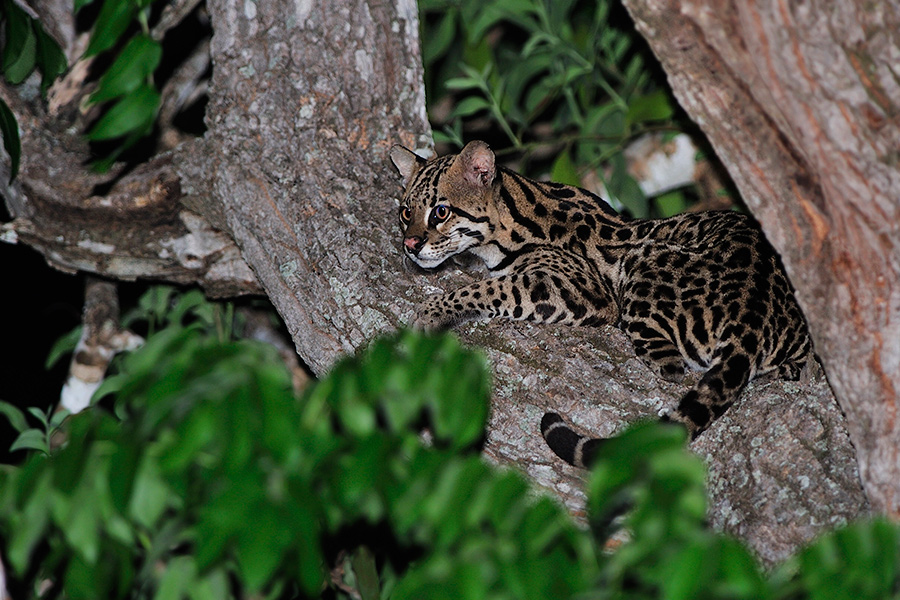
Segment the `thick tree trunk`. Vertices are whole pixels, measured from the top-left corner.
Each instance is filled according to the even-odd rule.
[[[900,53],[900,2],[824,2],[786,3],[777,1],[717,3],[706,0],[626,0],[627,6],[665,68],[680,103],[702,128],[786,265],[833,388],[846,415],[859,462],[861,479],[874,509],[900,519],[900,153],[900,85],[896,70]]]
[[[391,143],[428,146],[416,9],[413,0],[248,3],[238,0],[207,1],[215,33],[210,49],[214,66],[205,137],[183,145],[115,183],[107,196],[95,196],[95,185],[108,182],[83,170],[86,150],[75,135],[70,112],[47,114],[40,106],[19,101],[17,93],[0,83],[0,92],[14,107],[23,131],[23,169],[18,181],[5,195],[16,219],[4,232],[41,250],[53,265],[114,276],[197,281],[219,295],[264,289],[286,322],[301,356],[318,375],[326,371],[338,358],[408,321],[423,297],[473,278],[452,268],[429,274],[402,270],[396,210],[400,184],[386,156]],[[777,381],[752,385],[741,402],[692,445],[709,462],[713,523],[744,537],[766,562],[782,558],[825,528],[867,511],[843,418],[822,379],[802,385]],[[590,329],[495,322],[464,326],[459,333],[468,343],[485,349],[494,367],[495,400],[484,454],[501,464],[517,464],[576,511],[581,510],[580,472],[564,466],[546,449],[537,427],[546,409],[562,412],[590,432],[606,436],[678,399],[686,387],[657,381],[637,358],[623,334],[614,328]]]
[[[385,277],[395,256],[392,194],[397,192],[396,179],[385,157],[392,143],[427,144],[429,129],[425,113],[421,63],[418,58],[417,9],[414,0],[376,6],[359,0],[310,3],[277,3],[209,2],[215,33],[211,49],[215,65],[208,109],[209,132],[204,143],[184,154],[183,178],[208,183],[208,212],[223,212],[225,223],[291,331],[299,352],[316,374],[322,374],[337,358],[360,347],[378,333],[398,327],[398,279]]]

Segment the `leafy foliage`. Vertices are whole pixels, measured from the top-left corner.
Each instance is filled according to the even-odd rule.
[[[128,328],[138,328],[150,335],[165,327],[191,324],[200,326],[207,335],[214,336],[222,342],[239,338],[238,330],[242,327],[232,302],[209,302],[200,290],[194,289],[181,292],[176,287],[165,285],[154,285],[140,296],[136,306],[125,313],[122,318],[122,326]]]
[[[54,583],[42,597],[127,598],[325,597],[330,598],[745,598],[750,599],[887,598],[900,593],[900,527],[881,521],[856,524],[827,536],[766,576],[743,545],[705,528],[704,466],[686,449],[682,430],[653,424],[638,425],[604,445],[588,486],[590,530],[579,529],[556,503],[531,491],[520,474],[487,466],[477,453],[488,413],[488,376],[484,360],[448,335],[424,336],[407,331],[376,341],[358,357],[346,359],[298,399],[292,395],[288,374],[271,346],[232,337],[233,310],[211,304],[197,294],[159,286],[143,296],[128,321],[148,325],[147,345],[125,356],[96,406],[61,423],[68,442],[56,449],[41,448],[19,467],[0,467],[0,542],[16,597],[34,597],[38,580]],[[20,430],[27,427],[26,418],[0,403],[0,411]],[[632,538],[622,543],[614,536],[624,528]]]
[[[85,105],[100,105],[99,115],[85,132],[87,140],[95,143],[94,151],[101,157],[91,165],[99,172],[107,171],[123,154],[153,133],[162,101],[159,84],[154,78],[159,70],[163,49],[158,39],[163,34],[151,31],[151,18],[159,19],[162,11],[154,9],[154,0],[77,0],[74,4],[75,13],[96,2],[100,7],[94,12],[86,11],[81,15],[91,28],[88,45],[82,59],[108,55],[94,64],[100,67],[98,84]],[[43,72],[42,93],[67,67],[66,56],[35,19],[30,18],[13,0],[0,0],[0,20],[5,28],[0,40],[5,40],[0,68],[11,84],[21,83],[36,67]],[[21,152],[19,137],[14,115],[7,105],[0,100],[0,128],[6,149],[11,158],[13,177],[17,173]]]
[[[162,54],[162,46],[150,36],[149,22],[152,0],[104,0],[91,31],[91,38],[84,56],[88,57],[114,50],[127,39],[109,68],[104,72],[89,99],[90,103],[111,103],[87,133],[88,140],[97,141],[120,139],[120,143],[103,159],[94,164],[95,169],[105,171],[126,150],[151,133],[161,102],[161,96],[153,79],[153,74],[159,65]],[[139,24],[141,30],[129,38],[125,37],[135,24]],[[76,4],[76,11],[93,2],[93,0],[84,0]]]
[[[0,402],[0,413],[6,417],[18,434],[16,438],[9,447],[10,453],[19,450],[37,450],[49,455],[51,446],[51,438],[59,429],[63,421],[68,415],[68,411],[62,410],[56,412],[44,411],[31,406],[28,411],[39,423],[40,427],[29,427],[25,413],[15,406],[6,402]]]
[[[199,328],[207,335],[214,336],[221,341],[232,339],[235,330],[241,327],[240,319],[236,316],[233,304],[229,302],[219,303],[210,303],[199,290],[189,290],[181,294],[174,286],[156,285],[149,288],[138,300],[137,305],[126,313],[122,319],[123,326],[133,328],[152,333],[165,326],[181,326],[189,324]],[[33,406],[27,411],[38,424],[35,428],[30,426],[26,414],[19,408],[8,402],[0,401],[0,413],[6,417],[18,435],[9,448],[10,453],[19,450],[36,450],[48,455],[51,450],[51,440],[61,432],[61,425],[69,414],[64,408],[50,406],[43,410]],[[49,352],[44,368],[50,370],[61,358],[74,352],[83,328],[79,326],[58,339]],[[114,376],[106,378],[94,397],[114,392],[126,377],[122,376]]]
[[[299,401],[291,396],[288,375],[271,348],[254,342],[222,340],[201,322],[186,325],[167,317],[168,325],[149,337],[146,345],[120,362],[111,413],[98,407],[66,420],[67,444],[49,455],[35,454],[21,467],[5,469],[0,476],[0,530],[9,564],[18,577],[49,577],[57,582],[56,592],[69,597],[222,597],[256,592],[269,597],[317,596],[329,581],[329,564],[346,563],[347,578],[377,597],[389,590],[392,597],[480,597],[498,590],[528,589],[528,597],[566,595],[587,584],[597,562],[593,547],[550,499],[533,499],[520,475],[488,468],[476,453],[487,415],[488,382],[484,361],[447,336],[425,338],[409,333],[376,342],[364,355],[341,363]],[[162,294],[143,303],[147,315],[166,303]],[[418,433],[425,424],[432,434],[426,445]]]
[[[160,44],[149,36],[149,18],[152,0],[104,0],[94,23],[85,58],[112,51],[127,39],[117,56],[101,77],[89,101],[94,104],[110,103],[87,133],[87,138],[92,141],[121,140],[107,156],[94,164],[95,169],[105,171],[126,150],[152,132],[162,97],[153,81],[153,74],[159,65],[162,52]],[[66,58],[61,49],[40,25],[11,0],[2,0],[0,4],[5,30],[0,69],[11,85],[20,84],[36,68],[42,71],[41,91],[45,94],[51,83],[67,68]],[[5,148],[12,161],[12,179],[17,174],[21,150],[15,118],[7,105],[0,100],[0,126]],[[83,0],[75,4],[76,12],[94,0]],[[126,37],[133,26],[139,26],[139,33]]]
[[[829,534],[785,563],[775,578],[788,580],[792,575],[795,580],[785,585],[778,598],[807,597],[817,600],[853,600],[863,598],[900,598],[900,528],[895,524],[880,519],[875,521],[857,523]]]
[[[750,552],[737,542],[712,532],[704,526],[706,511],[705,468],[697,458],[686,456],[686,435],[682,428],[644,424],[636,427],[623,436],[611,440],[601,450],[600,464],[592,472],[589,486],[590,510],[597,533],[602,536],[610,533],[609,525],[624,508],[628,508],[627,525],[637,543],[626,544],[610,557],[603,574],[604,586],[628,592],[628,598],[657,598],[684,599],[707,598],[764,598],[769,596],[764,577]]]
[[[66,69],[66,58],[59,46],[44,30],[40,23],[26,14],[24,10],[12,0],[0,0],[0,40],[4,41],[0,49],[0,70],[7,81],[15,86],[21,83],[36,69],[42,72],[41,93],[45,94],[53,80]],[[21,155],[21,144],[14,115],[4,101],[0,98],[0,134],[3,138],[5,149],[11,160],[10,183],[17,176]]]
[[[4,34],[5,44],[0,53],[2,57],[0,68],[7,80],[14,85],[21,84],[37,67],[42,73],[41,91],[45,92],[52,82],[66,67],[66,59],[58,44],[46,33],[40,23],[28,15],[12,0],[2,0],[2,15],[5,26]]]
[[[630,140],[650,130],[680,130],[674,116],[676,105],[663,79],[620,6],[609,0],[589,1],[509,0],[476,1],[421,0],[420,9],[425,30],[422,37],[430,115],[444,128],[435,138],[462,146],[464,126],[483,126],[485,120],[501,132],[514,151],[526,153],[542,145],[562,146],[550,168],[554,180],[580,185],[584,173],[592,173],[601,179],[610,194],[637,216],[648,215],[648,201],[627,171],[623,150]],[[446,116],[437,116],[435,108],[448,104],[452,107]]]

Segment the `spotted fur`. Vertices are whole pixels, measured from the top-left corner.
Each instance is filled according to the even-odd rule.
[[[777,256],[751,217],[732,211],[689,213],[658,220],[628,220],[617,214],[604,200],[582,189],[562,184],[535,181],[496,165],[493,153],[483,141],[469,143],[460,153],[426,161],[399,145],[392,148],[391,157],[403,177],[406,189],[401,201],[400,217],[405,255],[422,267],[431,268],[464,251],[481,258],[492,277],[427,299],[417,311],[412,325],[426,330],[446,328],[468,320],[499,318],[574,325],[616,324],[631,337],[636,352],[661,378],[679,382],[688,368],[704,372],[667,418],[683,424],[695,437],[733,404],[750,379],[767,373],[796,378],[811,349],[805,323]],[[563,459],[578,466],[588,463],[599,442],[578,436],[551,412],[542,421],[542,431],[550,447]]]

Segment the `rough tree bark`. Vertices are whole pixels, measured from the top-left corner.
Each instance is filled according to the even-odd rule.
[[[900,2],[828,2],[736,1],[725,4],[703,0],[624,0],[640,29],[661,61],[682,107],[699,123],[786,265],[809,323],[816,348],[845,414],[859,462],[861,479],[874,509],[900,519],[900,151],[900,81],[897,70],[900,59]]]
[[[214,66],[205,137],[184,144],[115,181],[89,174],[82,166],[88,151],[75,133],[87,118],[76,110],[83,85],[77,66],[60,86],[80,90],[47,109],[0,83],[0,94],[16,111],[23,135],[23,165],[17,183],[3,192],[15,220],[3,226],[3,238],[22,241],[42,251],[52,265],[115,277],[197,282],[216,295],[265,291],[286,322],[301,356],[317,375],[377,335],[405,323],[422,297],[473,278],[450,267],[432,274],[403,271],[395,216],[400,184],[386,157],[391,143],[426,147],[429,137],[424,105],[416,7],[412,0],[243,3],[238,0],[208,0],[215,35],[209,48]],[[844,419],[821,377],[803,385],[778,381],[754,383],[739,404],[692,445],[709,462],[713,523],[746,539],[766,562],[780,559],[823,529],[867,512]],[[464,341],[485,349],[494,367],[496,392],[485,454],[497,463],[518,465],[577,512],[581,509],[580,472],[561,465],[543,445],[537,425],[545,409],[561,411],[586,430],[607,436],[635,419],[652,415],[665,403],[673,403],[686,388],[657,381],[635,356],[625,337],[614,328],[586,329],[495,322],[462,327]],[[112,186],[103,196],[95,193],[98,185]]]

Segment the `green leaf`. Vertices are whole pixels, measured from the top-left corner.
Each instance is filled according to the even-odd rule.
[[[505,11],[501,8],[497,6],[496,2],[487,2],[482,4],[482,9],[478,17],[472,21],[466,24],[467,36],[470,43],[476,43],[483,39],[488,29],[499,23],[505,15]]]
[[[36,50],[36,39],[31,20],[22,9],[15,5],[12,1],[6,0],[2,5],[4,9],[6,25],[6,40],[5,45],[2,49],[2,61],[0,61],[0,68],[12,84],[17,84],[24,80],[34,67]]]
[[[37,429],[27,429],[19,435],[10,447],[9,451],[14,452],[21,449],[37,450],[49,455],[49,447],[46,440],[46,435],[44,431]]]
[[[252,512],[253,527],[242,527],[237,533],[237,558],[249,591],[253,592],[261,589],[272,576],[282,559],[283,554],[291,543],[291,533],[282,526],[278,514],[273,506],[266,504],[260,504]]]
[[[189,315],[199,319],[205,325],[211,327],[214,323],[214,305],[206,299],[205,295],[199,290],[190,290],[179,297],[166,316],[166,320],[173,323],[185,324],[185,317]]]
[[[135,446],[122,444],[117,447],[110,457],[109,491],[111,503],[115,510],[124,515],[128,514],[128,507],[132,498],[138,465],[141,458],[141,450]]]
[[[101,399],[108,395],[117,393],[129,381],[128,377],[122,374],[117,374],[105,378],[94,392],[90,400],[90,404],[94,405]]]
[[[138,306],[123,316],[122,325],[129,328],[134,322],[145,321],[151,326],[151,333],[155,326],[164,323],[176,292],[175,287],[164,285],[153,285],[138,298]]]
[[[801,582],[813,600],[873,598],[887,598],[895,596],[900,579],[900,526],[880,519],[853,524],[824,536],[799,554]]]
[[[68,67],[66,56],[55,40],[49,35],[44,30],[38,23],[35,23],[35,29],[37,37],[37,64],[42,73],[41,93],[45,95],[47,90],[53,83]]]
[[[471,355],[463,354],[458,348],[452,348],[454,354],[446,358],[441,366],[445,379],[435,389],[435,398],[442,401],[432,401],[433,429],[436,438],[450,440],[453,449],[464,448],[474,443],[482,436],[487,419],[489,399],[489,380],[481,360]]]
[[[0,414],[6,416],[11,425],[16,431],[20,433],[24,431],[28,428],[27,420],[23,412],[18,408],[10,403],[4,401],[0,401]]]
[[[58,406],[52,415],[48,426],[52,429],[58,428],[71,414],[67,409]]]
[[[163,479],[155,457],[149,454],[145,454],[135,477],[134,486],[128,511],[130,516],[134,518],[136,522],[149,529],[155,526],[157,521],[165,509],[171,496],[171,492]]]
[[[627,208],[631,211],[632,215],[638,218],[646,218],[649,214],[649,203],[646,197],[634,178],[626,172],[622,174],[614,194],[619,201]]]
[[[291,530],[294,537],[293,547],[297,550],[299,578],[301,586],[309,596],[313,596],[321,587],[324,573],[322,552],[320,548],[320,528],[316,513],[321,510],[310,491],[305,489],[306,493],[294,495],[296,501],[290,506],[291,518]]]
[[[106,482],[106,470],[102,464],[103,459],[98,460],[99,449],[96,445],[97,450],[91,453],[89,470],[84,473],[78,488],[68,501],[70,505],[63,523],[56,523],[63,528],[63,533],[72,548],[76,549],[88,564],[95,565],[99,558],[101,539],[101,507],[109,499],[100,496]]]
[[[189,593],[194,585],[197,572],[193,557],[187,556],[178,556],[168,561],[161,576],[156,593],[153,597],[154,600],[181,600]]]
[[[17,123],[14,115],[1,97],[0,99],[0,134],[2,134],[4,144],[4,148],[10,158],[10,174],[9,183],[12,183],[18,172],[21,154],[21,143],[19,135]]]
[[[152,124],[160,103],[160,93],[150,85],[144,85],[123,97],[99,120],[88,134],[88,139],[96,141],[118,138],[134,131],[139,131]]]
[[[91,564],[80,554],[76,552],[72,554],[63,579],[64,595],[70,600],[86,600],[104,597],[103,588],[106,583],[99,572],[102,566],[95,563]]]
[[[31,414],[41,422],[42,426],[46,429],[49,423],[49,419],[46,412],[36,407],[29,407],[27,411]]]
[[[665,218],[684,212],[688,207],[688,203],[682,190],[674,190],[655,197],[654,201],[659,212],[659,216]]]
[[[44,368],[48,370],[52,369],[61,357],[73,352],[81,336],[83,329],[83,325],[78,325],[70,331],[57,339],[48,354],[47,360],[45,362]]]
[[[510,112],[520,111],[524,114],[531,115],[553,97],[559,91],[546,85],[545,71],[552,67],[554,58],[544,55],[530,57],[506,74],[506,88],[508,96],[514,101]]]
[[[651,93],[635,98],[629,103],[626,115],[627,121],[632,124],[642,123],[649,121],[657,121],[670,119],[674,115],[674,110],[670,101],[670,97],[666,90],[661,89]]]
[[[11,84],[16,85],[24,81],[33,70],[36,64],[37,46],[37,38],[30,23],[26,20],[27,26],[25,30],[25,36],[20,47],[15,49],[10,53],[9,58],[5,63],[4,72],[7,79]],[[13,46],[10,42],[9,46]]]
[[[73,13],[76,14],[83,8],[93,3],[96,0],[75,0],[74,4]]]
[[[713,549],[713,553],[718,561],[719,574],[721,581],[717,587],[727,592],[730,597],[740,597],[753,599],[771,597],[772,595],[755,558],[746,546],[734,539],[718,537],[718,547]]]
[[[189,597],[193,600],[220,600],[228,597],[229,586],[228,577],[223,569],[217,569],[210,572],[206,572],[200,579],[195,580],[194,584],[189,590]]]
[[[587,115],[585,121],[585,130],[597,135],[610,138],[616,138],[624,135],[626,123],[624,112],[620,106],[614,103],[610,103],[605,105],[593,108]]]
[[[115,98],[133,92],[146,83],[149,77],[155,70],[159,64],[162,53],[161,45],[147,35],[141,34],[131,39],[119,55],[116,60],[102,76],[95,91],[90,98],[90,103],[98,103]]]
[[[97,17],[88,47],[85,53],[85,57],[90,57],[113,47],[132,21],[137,12],[137,5],[131,0],[104,0],[104,3]]]
[[[624,205],[635,218],[647,218],[649,214],[649,203],[635,180],[627,171],[627,164],[623,153],[619,151],[612,156],[609,161],[611,172],[606,182],[609,193]]]
[[[356,576],[357,584],[362,600],[377,600],[380,596],[380,590],[378,572],[376,566],[375,557],[366,546],[362,546],[353,553],[350,560],[354,573]]]
[[[456,78],[452,78],[447,80],[444,84],[447,89],[456,90],[482,89],[483,83],[480,79],[469,77],[460,77]]]
[[[631,427],[622,434],[605,442],[598,452],[596,463],[592,470],[589,487],[589,507],[597,516],[617,509],[623,494],[638,484],[638,475],[645,481],[652,481],[660,476],[658,464],[661,456],[668,457],[666,465],[673,465],[677,468],[689,469],[688,477],[692,484],[703,487],[704,471],[698,459],[690,454],[684,446],[686,434],[683,428],[652,423],[643,423]]]
[[[662,597],[673,600],[690,600],[697,597],[701,589],[708,589],[708,580],[712,574],[709,568],[709,549],[705,539],[692,542],[679,549],[676,555],[672,557],[661,574],[661,580],[663,592]]]
[[[433,137],[435,144],[454,144],[458,146],[457,139],[451,132],[435,130],[433,132]]]
[[[423,63],[430,64],[444,55],[447,51],[454,39],[456,34],[456,17],[457,13],[452,11],[447,11],[442,17],[435,31],[430,35],[422,37],[422,47]]]
[[[561,152],[554,162],[551,169],[551,180],[558,182],[578,186],[582,184],[574,163],[568,150]]]
[[[9,539],[6,548],[10,563],[15,571],[23,575],[28,567],[32,552],[45,536],[45,532],[49,524],[49,506],[52,500],[51,485],[52,473],[37,463],[32,463],[26,467],[36,479],[33,483],[33,488],[24,505],[17,515],[16,526],[11,530]],[[21,476],[17,483],[22,484]]]
[[[357,438],[362,438],[372,434],[377,424],[377,416],[372,405],[364,394],[357,375],[353,374],[338,380],[338,393],[336,410],[342,424],[349,434]]]

